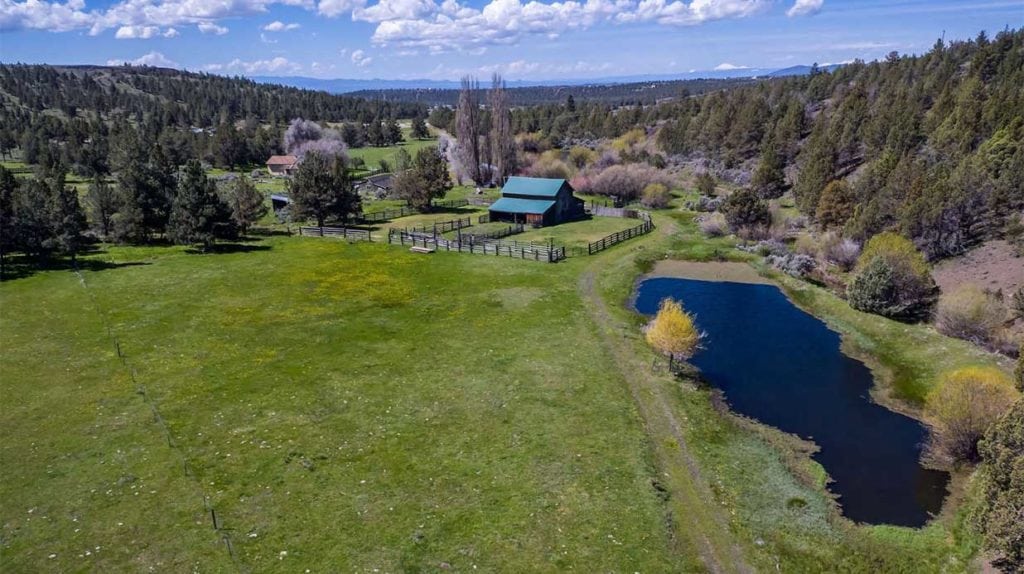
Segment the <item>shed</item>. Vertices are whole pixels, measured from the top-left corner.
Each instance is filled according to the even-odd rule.
[[[540,226],[555,225],[584,217],[584,201],[573,196],[573,189],[568,182],[562,179],[519,177],[510,177],[501,191],[501,198],[490,206],[490,220],[495,221],[509,221]]]
[[[298,160],[294,155],[274,155],[269,158],[266,163],[268,171],[271,175],[282,176],[291,175],[297,166]]]

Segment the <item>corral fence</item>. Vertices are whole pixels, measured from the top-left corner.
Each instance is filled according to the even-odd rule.
[[[430,224],[425,224],[421,226],[415,226],[410,228],[406,228],[406,232],[417,233],[425,233],[436,234],[443,233],[472,226],[472,218],[468,216],[463,218],[459,218],[447,221],[441,221]]]
[[[525,231],[524,225],[520,223],[516,224],[509,224],[506,228],[488,232],[461,233],[462,241],[482,242],[488,239],[498,239],[522,233]]]
[[[455,199],[453,200],[436,200],[432,201],[431,206],[438,208],[447,208],[452,209],[467,206],[471,203],[465,199]]]
[[[408,206],[404,206],[396,208],[391,208],[379,211],[368,213],[362,213],[357,216],[358,220],[368,223],[378,223],[401,217],[420,213],[416,210]]]
[[[480,224],[489,223],[490,221],[490,217],[489,213],[478,216],[478,223]]]
[[[477,197],[471,197],[467,199],[469,204],[477,206],[489,206],[493,204],[496,200],[491,198]]]
[[[399,207],[392,207],[370,213],[361,213],[355,217],[360,221],[367,223],[380,223],[408,215],[418,215],[420,212],[407,205]],[[430,207],[438,207],[444,209],[453,209],[469,205],[469,202],[464,199],[447,199],[443,200],[435,200],[430,203]]]
[[[307,227],[299,227],[298,232],[300,236],[335,237],[339,237],[351,241],[365,241],[372,242],[372,236],[371,232],[367,230],[342,227],[318,227],[311,226]]]
[[[587,249],[587,254],[592,255],[608,248],[616,244],[651,232],[655,227],[648,214],[641,212],[645,217],[639,217],[644,220],[641,224],[632,228],[611,234],[597,241],[588,244]]]
[[[488,255],[538,261],[557,262],[566,258],[565,247],[529,242],[503,241],[498,240],[468,241],[450,240],[437,236],[419,233],[413,233],[401,230],[390,230],[388,236],[388,243],[439,250],[465,252],[473,254]]]

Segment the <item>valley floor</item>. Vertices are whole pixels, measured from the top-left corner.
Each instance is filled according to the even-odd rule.
[[[806,456],[807,444],[726,413],[707,388],[670,378],[640,339],[639,318],[625,307],[636,277],[663,256],[706,260],[727,244],[696,239],[689,215],[658,215],[658,231],[593,257],[577,257],[556,265],[453,253],[422,256],[382,244],[349,244],[330,239],[269,236],[228,253],[196,255],[179,248],[109,248],[89,256],[84,272],[48,271],[0,284],[0,390],[2,394],[0,460],[0,558],[7,571],[425,571],[585,572],[904,571],[968,570],[975,546],[954,510],[923,529],[857,526],[841,518],[824,489],[824,471]]]

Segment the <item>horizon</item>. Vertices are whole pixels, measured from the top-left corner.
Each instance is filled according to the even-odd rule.
[[[677,0],[595,0],[556,2],[509,0],[378,0],[370,5],[366,0],[234,0],[226,4],[203,0],[68,0],[64,3],[29,0],[0,4],[0,57],[3,61],[55,65],[148,65],[231,76],[370,81],[456,81],[465,74],[486,77],[497,72],[510,82],[597,81],[626,77],[756,73],[816,63],[824,65],[881,59],[891,52],[914,55],[928,51],[940,37],[948,41],[973,39],[981,30],[990,35],[1024,24],[1024,4],[1018,1],[964,2],[809,0],[694,0],[688,4]]]

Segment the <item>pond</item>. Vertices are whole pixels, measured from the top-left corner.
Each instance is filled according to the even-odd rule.
[[[639,284],[635,307],[642,314],[653,315],[662,299],[668,297],[681,301],[707,335],[703,348],[692,360],[708,383],[722,390],[733,411],[816,443],[821,449],[814,456],[834,480],[828,488],[839,497],[844,515],[857,522],[919,527],[940,509],[946,493],[948,473],[923,468],[919,461],[927,431],[920,422],[874,403],[869,396],[874,382],[870,370],[862,363],[841,353],[839,336],[818,319],[794,306],[776,286],[654,277]]]

